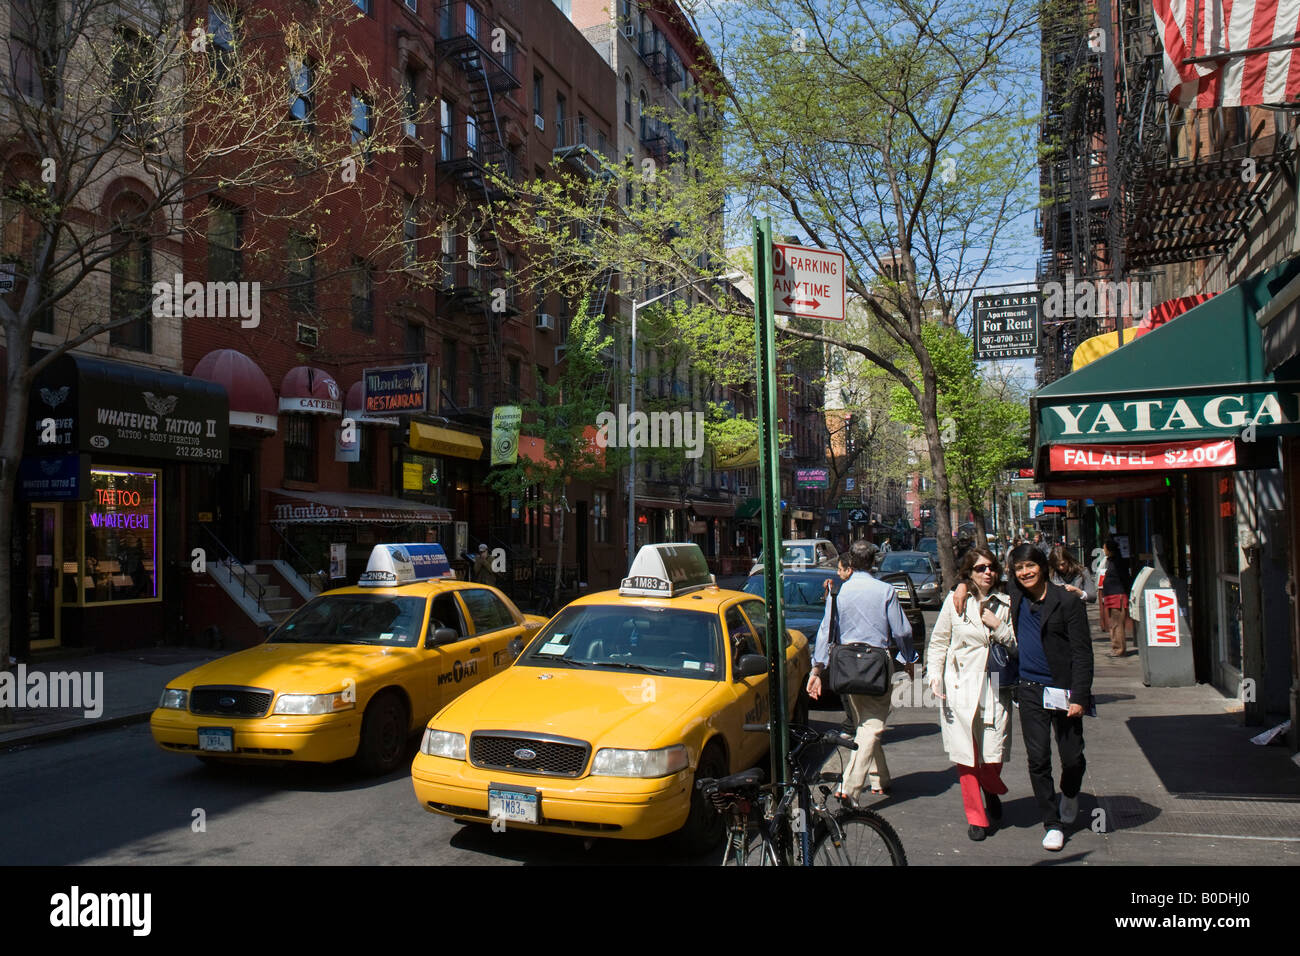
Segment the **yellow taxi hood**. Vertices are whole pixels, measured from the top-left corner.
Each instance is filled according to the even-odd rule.
[[[718,686],[717,681],[665,676],[640,672],[515,665],[466,693],[443,710],[429,725],[442,729],[467,733],[477,730],[521,730],[582,739],[598,746],[647,749],[681,740],[683,725],[698,702]]]
[[[341,690],[349,678],[356,684],[408,665],[414,649],[352,644],[320,644],[264,643],[205,664],[169,682],[167,686],[187,689],[204,684],[225,684],[265,688],[281,693],[327,693]]]

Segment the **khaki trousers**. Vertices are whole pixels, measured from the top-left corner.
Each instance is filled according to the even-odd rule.
[[[885,728],[891,705],[891,695],[887,693],[879,697],[860,695],[843,695],[847,708],[856,727],[855,740],[859,748],[852,753],[844,772],[843,790],[856,801],[869,775],[872,788],[884,790],[890,786],[891,780],[880,736]]]

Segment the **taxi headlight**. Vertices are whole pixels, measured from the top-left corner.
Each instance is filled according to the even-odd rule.
[[[666,776],[687,768],[689,764],[686,748],[680,744],[656,750],[629,750],[605,748],[597,751],[591,771],[592,775],[651,778]]]
[[[188,710],[188,690],[167,688],[162,693],[158,706],[161,709],[167,709]]]
[[[420,746],[420,752],[428,755],[460,760],[465,760],[467,752],[465,734],[443,731],[430,728],[426,728]]]
[[[273,714],[286,715],[323,715],[354,708],[355,704],[354,694],[346,692],[338,692],[329,694],[316,695],[282,694],[277,698]]]

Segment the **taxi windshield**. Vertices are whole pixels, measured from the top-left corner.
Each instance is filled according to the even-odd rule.
[[[268,638],[268,643],[369,644],[384,646],[414,647],[418,645],[424,618],[426,598],[379,594],[343,594],[319,596],[301,608]]]
[[[783,604],[787,611],[811,611],[820,614],[824,611],[825,601],[824,581],[832,579],[828,574],[801,574],[786,572],[782,576]],[[761,575],[753,575],[747,581],[743,590],[761,597],[765,596],[765,578]]]
[[[929,574],[933,570],[927,557],[921,556],[910,556],[894,554],[887,554],[882,563],[880,569],[881,573],[900,571],[915,574]]]
[[[526,666],[559,666],[655,673],[712,680],[720,679],[724,670],[717,615],[712,612],[627,605],[581,605],[564,608],[539,634],[515,664]]]

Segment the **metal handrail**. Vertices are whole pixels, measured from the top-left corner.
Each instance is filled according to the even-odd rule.
[[[311,570],[311,562],[294,547],[287,537],[279,527],[272,525],[272,529],[281,541],[282,552],[287,549],[291,556],[297,559],[298,565],[292,559],[287,562],[307,580],[309,589],[318,592],[325,590],[325,570]],[[319,588],[312,588],[312,581],[319,583]],[[303,573],[302,568],[308,569]]]
[[[256,608],[263,613],[267,613],[264,604],[265,587],[252,576],[243,563],[225,543],[205,524],[201,524],[197,527],[212,540],[224,555],[223,562],[232,575],[236,566],[240,569],[239,577],[241,585],[241,592],[244,597],[249,596],[249,580],[256,588]]]

